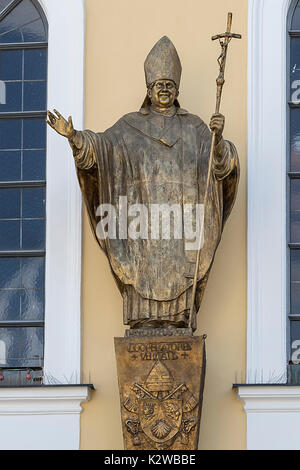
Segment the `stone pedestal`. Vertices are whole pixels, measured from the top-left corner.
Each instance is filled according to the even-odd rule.
[[[115,338],[115,346],[117,363],[124,445],[125,450],[194,450],[198,449],[198,443],[205,373],[205,336],[193,337],[189,330],[174,331],[162,330],[139,330],[128,331],[125,338]]]

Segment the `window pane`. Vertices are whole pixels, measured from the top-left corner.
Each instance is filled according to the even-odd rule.
[[[20,365],[20,334],[20,330],[16,328],[0,328],[0,352],[1,350],[0,359],[0,365],[8,367],[8,366],[12,367]]]
[[[295,108],[291,110],[291,171],[300,171],[300,109]]]
[[[22,123],[20,119],[10,119],[6,120],[0,120],[0,149],[21,149],[21,133]]]
[[[25,366],[41,366],[41,362],[43,358],[43,342],[44,332],[42,327],[38,327],[34,328],[30,327],[28,328],[20,328],[21,349],[21,357],[27,358],[21,363]]]
[[[292,29],[295,30],[300,30],[300,5],[298,1],[298,4],[295,10],[292,20]]]
[[[0,151],[0,182],[11,181],[16,181],[20,180],[21,174],[21,151]],[[1,130],[1,123],[0,125],[0,132]]]
[[[46,86],[47,62],[47,51],[38,49],[25,51],[18,50],[6,51],[0,51],[0,112],[35,111],[46,110]],[[23,78],[23,68],[24,70],[24,78],[25,82],[22,82]]]
[[[17,367],[27,366],[28,367],[36,367],[41,366],[41,362],[43,358],[43,328],[39,327],[35,328],[31,327],[25,328],[0,328],[0,340],[1,350],[5,352],[1,354],[2,366]]]
[[[5,82],[5,101],[0,103],[0,112],[17,112],[22,110],[22,83],[20,82]]]
[[[21,287],[21,262],[20,258],[0,258],[0,289],[17,288]]]
[[[45,150],[24,150],[23,155],[23,180],[33,181],[36,180],[45,180],[46,176],[46,154]],[[0,160],[1,158],[1,152],[0,154]]]
[[[38,258],[23,258],[21,263],[22,281],[22,287],[29,289],[33,288],[40,289],[44,288],[44,279],[45,263],[45,259],[37,257]]]
[[[43,49],[36,49],[32,50],[24,50],[24,80],[46,80],[47,76],[47,50]]]
[[[23,37],[21,31],[17,29],[14,30],[10,31],[9,31],[0,35],[0,43],[14,43],[23,42]]]
[[[300,282],[291,282],[291,304],[290,313],[293,314],[300,314]]]
[[[45,148],[46,136],[46,124],[45,119],[25,119],[24,122],[24,149],[41,149]]]
[[[23,37],[25,42],[43,42],[47,40],[45,29],[43,23],[41,19],[40,19],[33,22],[23,26],[21,29]]]
[[[22,249],[27,250],[43,250],[45,247],[45,220],[24,220],[22,223]]]
[[[21,191],[18,189],[0,189],[0,219],[13,219],[20,218],[21,214]]]
[[[0,23],[0,42],[6,42],[5,35],[8,31],[17,30],[21,28],[27,24],[31,24],[35,20],[41,20],[38,12],[30,0],[23,0],[20,4],[15,7]]]
[[[44,289],[0,289],[0,321],[33,321],[38,320],[42,321],[44,318]]]
[[[0,53],[0,80],[22,80],[22,65],[23,51],[19,50],[14,50],[6,51],[2,50]]]
[[[22,290],[21,299],[21,316],[22,320],[43,320],[44,316],[44,284],[45,262],[45,258],[23,258],[21,271],[22,273],[22,287],[27,288]]]
[[[291,211],[300,210],[300,179],[293,179],[295,180],[291,180]]]
[[[36,320],[43,320],[44,316],[44,290],[40,289],[29,289],[21,291],[21,320],[27,320],[31,321]]]
[[[34,188],[30,189],[23,189],[22,206],[22,214],[23,218],[41,218],[45,217],[45,188]]]
[[[300,243],[300,211],[292,211],[291,214],[291,236],[290,234],[291,243]]]
[[[16,288],[37,289],[44,289],[44,283],[45,259],[41,257],[25,257],[23,258],[0,258],[0,289]]]
[[[34,81],[30,82],[24,82],[24,111],[39,111],[46,110],[46,81]]]
[[[0,251],[16,250],[20,249],[20,221],[12,221],[0,220]]]
[[[21,289],[5,289],[0,291],[0,321],[13,321],[20,320],[20,299]]]
[[[0,258],[0,321],[27,320],[27,321],[40,320],[44,320],[44,282],[45,258]]]

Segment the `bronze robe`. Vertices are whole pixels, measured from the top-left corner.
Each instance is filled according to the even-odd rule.
[[[180,204],[203,204],[206,183],[211,142],[211,132],[200,118],[180,108],[172,118],[154,113],[148,108],[143,108],[138,112],[127,114],[105,132],[97,134],[90,131],[77,132],[71,143],[76,164],[79,181],[93,231],[95,236],[99,219],[95,214],[99,205],[108,203],[115,206],[118,219],[119,196],[127,196],[128,206],[141,203],[150,209],[150,204]],[[109,260],[110,266],[124,300],[124,323],[132,327],[173,325],[187,327],[197,250],[185,250],[187,239],[183,238],[166,240],[162,239],[120,239],[118,233],[116,239],[97,240]],[[205,217],[204,240],[198,277],[196,308],[199,307],[216,249],[219,244],[224,224],[232,208],[235,199],[239,176],[238,156],[233,144],[222,139],[216,147],[212,173],[209,185],[208,203]],[[192,328],[196,329],[196,319],[193,318]]]

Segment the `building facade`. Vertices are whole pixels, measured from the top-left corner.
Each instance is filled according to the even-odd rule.
[[[298,215],[300,208],[298,184],[300,171],[299,157],[300,45],[300,3],[295,0],[251,0],[175,1],[162,7],[142,0],[0,0],[0,125],[6,138],[0,138],[0,323],[0,449],[123,449],[119,399],[113,337],[123,337],[122,300],[106,260],[92,234],[82,202],[71,152],[67,142],[43,124],[47,109],[57,108],[65,117],[72,115],[75,128],[104,131],[125,114],[139,109],[145,96],[144,61],[153,44],[165,34],[174,42],[181,59],[183,70],[180,92],[180,105],[208,123],[214,109],[219,47],[210,37],[224,30],[228,11],[233,12],[233,30],[244,37],[230,45],[221,111],[226,117],[224,136],[237,146],[241,165],[241,176],[237,200],[219,246],[198,318],[198,334],[207,334],[207,366],[199,449],[300,449],[296,427],[300,409],[300,383],[298,379],[298,306],[299,265]],[[23,344],[15,332],[24,339],[24,350],[15,352],[13,344]],[[19,126],[20,143],[12,126]],[[25,284],[26,273],[31,274],[31,284]],[[14,243],[12,233],[21,234]],[[36,143],[36,135],[45,140]],[[18,316],[14,311],[18,301]]]

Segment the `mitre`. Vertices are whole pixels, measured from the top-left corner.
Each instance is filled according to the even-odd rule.
[[[144,63],[145,75],[147,87],[157,80],[162,79],[174,80],[178,90],[179,89],[182,67],[177,51],[171,40],[166,36],[164,36],[155,44],[149,53]]]

